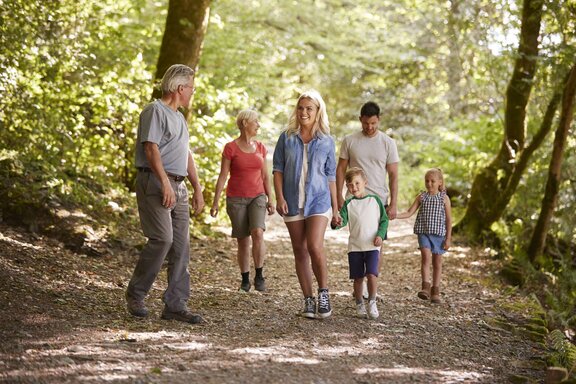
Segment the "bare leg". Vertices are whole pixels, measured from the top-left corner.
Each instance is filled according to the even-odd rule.
[[[428,248],[421,248],[421,272],[422,282],[429,282],[431,281],[430,276],[430,271],[432,255],[431,250]]]
[[[252,255],[254,262],[255,268],[262,268],[263,266],[266,249],[263,236],[263,228],[256,228],[251,231],[252,245]]]
[[[312,293],[312,274],[310,266],[310,256],[306,243],[305,220],[286,223],[289,232],[295,259],[295,266],[296,272],[304,297],[310,297],[314,296]]]
[[[358,279],[354,279],[353,283],[354,291],[354,295],[356,303],[359,303],[363,301],[362,290],[362,289],[364,278],[356,278]]]
[[[324,247],[324,238],[328,220],[325,216],[313,216],[305,219],[305,230],[307,246],[312,264],[312,268],[318,284],[318,288],[328,288],[328,278],[326,257]]]
[[[433,254],[432,257],[433,274],[432,279],[432,286],[439,287],[441,282],[442,268],[442,255],[438,254]]]
[[[367,284],[368,288],[369,298],[372,299],[376,298],[377,292],[377,276],[376,276],[372,274],[368,274],[367,277]]]
[[[245,237],[243,238],[237,238],[238,249],[237,252],[237,259],[238,263],[241,273],[250,272],[250,262],[249,258],[250,250],[250,237]]]

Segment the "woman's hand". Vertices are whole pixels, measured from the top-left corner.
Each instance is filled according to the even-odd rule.
[[[218,204],[214,204],[210,210],[210,215],[215,218],[218,214],[219,210]]]
[[[274,206],[271,201],[267,202],[266,207],[268,214],[268,215],[272,215],[276,211]]]
[[[278,199],[276,205],[276,211],[277,211],[279,215],[283,216],[287,214],[288,213],[288,209],[286,201],[283,199]]]

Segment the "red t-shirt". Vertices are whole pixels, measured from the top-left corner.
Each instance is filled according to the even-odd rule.
[[[230,169],[230,177],[228,181],[226,191],[227,197],[246,197],[251,198],[259,195],[265,193],[262,175],[262,170],[267,152],[266,147],[261,143],[255,140],[256,148],[255,153],[246,153],[241,150],[235,141],[226,144],[222,155],[231,162]]]

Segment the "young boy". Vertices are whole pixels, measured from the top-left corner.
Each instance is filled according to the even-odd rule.
[[[351,196],[344,204],[340,212],[342,221],[338,223],[333,219],[332,226],[336,228],[341,228],[348,224],[350,233],[348,247],[348,254],[350,278],[354,280],[354,292],[358,316],[365,318],[368,314],[369,318],[375,319],[379,317],[376,301],[378,269],[380,249],[388,227],[388,217],[381,199],[375,195],[366,193],[366,187],[368,183],[366,175],[361,168],[349,168],[345,175],[346,187]],[[362,295],[362,286],[365,276],[367,277],[368,295],[368,310],[367,312]]]

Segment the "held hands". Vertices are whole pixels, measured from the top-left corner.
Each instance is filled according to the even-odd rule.
[[[331,226],[332,229],[336,229],[337,227],[341,226],[342,222],[342,219],[340,215],[338,210],[334,210],[330,226]]]
[[[383,239],[379,236],[377,236],[374,240],[374,245],[377,246],[381,246],[383,241]]]

